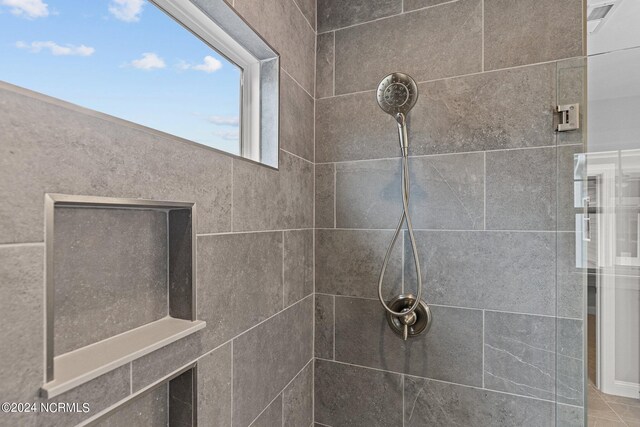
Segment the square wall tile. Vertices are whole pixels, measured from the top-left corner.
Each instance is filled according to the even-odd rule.
[[[232,387],[232,357],[231,344],[229,343],[204,356],[198,360],[197,370],[198,378],[197,386],[198,398],[198,425],[204,425],[214,427],[229,427],[231,423],[232,397],[231,391]]]
[[[384,113],[378,106],[374,91],[316,100],[316,162],[330,162],[351,160],[372,159],[399,157],[401,153],[397,141],[397,127],[392,117]]]
[[[287,307],[305,297],[313,293],[313,275],[314,247],[313,243],[314,237],[314,231],[310,229],[308,230],[292,230],[283,232],[284,242],[284,268],[283,272],[284,280],[284,306]]]
[[[481,387],[482,383],[482,311],[435,306],[431,306],[433,323],[429,333],[413,337],[406,342],[392,331],[387,322],[384,309],[378,301],[336,296],[335,356],[336,361],[414,375]]]
[[[134,425],[160,426],[169,424],[168,390],[168,384],[164,384],[155,388],[130,402],[128,402],[106,416],[100,418],[95,425],[98,427],[122,427]],[[170,424],[173,426],[179,424]]]
[[[357,296],[372,298],[377,298],[377,285],[380,271],[387,247],[391,240],[394,232],[389,230],[316,230],[316,292],[331,294]],[[396,244],[390,258],[384,280],[384,288],[386,292],[396,292],[402,289],[402,243],[400,239]]]
[[[282,426],[283,420],[283,410],[282,396],[280,395],[266,408],[250,425],[250,427],[278,427]]]
[[[484,0],[484,36],[485,69],[490,70],[555,60],[583,55],[582,37],[582,0],[517,0]]]
[[[484,157],[482,152],[410,158],[410,179],[411,183],[410,204],[410,212],[413,226],[418,229],[482,229],[484,225]],[[400,159],[379,160],[336,163],[336,224],[338,228],[394,229],[397,225],[402,212],[401,180],[402,166]]]
[[[280,55],[281,66],[309,93],[313,93],[315,68],[314,64],[316,35],[314,29],[310,24],[298,4],[293,0],[286,1],[276,0],[234,0],[233,5],[236,10]]]
[[[448,231],[417,231],[415,235],[422,268],[425,299],[433,304],[536,314],[555,315],[556,305],[556,237],[554,233],[544,232]],[[413,256],[408,239],[405,235],[405,289],[415,289],[415,277]]]
[[[486,152],[486,170],[487,176],[486,193],[486,213],[487,229],[500,230],[533,230],[540,231],[544,230],[553,231],[557,229],[557,196],[556,147],[543,148]]]
[[[315,228],[334,228],[335,195],[335,164],[315,164]]]
[[[318,14],[318,31],[320,33],[353,25],[392,15],[399,14],[402,10],[402,0],[351,0],[347,2],[339,0],[317,0]]]
[[[316,29],[316,22],[317,0],[294,0],[309,23],[314,30]]]
[[[556,103],[556,64],[539,65],[452,78],[418,84],[420,96],[414,109],[409,116],[409,137],[411,141],[410,153],[416,155],[546,146],[555,145],[554,110]]]
[[[212,349],[283,309],[283,251],[282,232],[263,232],[204,236],[198,236],[197,288],[198,318],[207,322],[207,326],[203,331],[205,348]]]
[[[334,359],[334,309],[335,297],[331,295],[315,294],[315,357],[330,359]]]
[[[44,282],[44,244],[19,246],[0,246],[0,312],[4,318],[0,325],[0,367],[0,393],[5,401],[14,402],[30,402],[36,399],[44,378]],[[23,413],[0,413],[0,425],[27,425],[33,414]]]
[[[402,426],[402,405],[403,399],[401,375],[316,359],[315,364],[315,421],[324,425],[337,426],[364,427],[381,426]]]
[[[282,394],[283,403],[283,427],[311,426],[313,418],[313,363],[309,363],[291,382],[285,389]]]
[[[233,159],[233,231],[253,231],[313,228],[313,189],[314,181],[313,164],[307,161],[281,150],[280,155],[279,171],[249,161],[238,159]]]
[[[317,98],[329,97],[334,95],[334,54],[335,32],[329,32],[321,34],[317,35],[316,58],[316,90],[315,94]]]
[[[555,426],[555,403],[475,388],[405,376],[404,395],[405,427],[422,427],[426,425],[497,426]]]
[[[295,81],[286,73],[281,73],[280,78],[280,119],[279,123],[280,137],[280,148],[312,162],[314,161],[314,98],[308,93]]]
[[[418,81],[423,81],[477,72],[481,71],[482,59],[482,9],[480,0],[462,0],[445,5],[391,17],[337,31],[335,43],[335,94],[344,94],[375,89],[382,78],[386,75],[397,70],[399,59],[402,64],[402,70]]]
[[[485,388],[549,400],[555,400],[556,384],[555,317],[548,317],[524,315],[486,311],[485,316],[484,361],[484,382]]]
[[[313,357],[313,299],[309,297],[236,338],[233,343],[233,426],[243,427],[248,425],[285,387]]]

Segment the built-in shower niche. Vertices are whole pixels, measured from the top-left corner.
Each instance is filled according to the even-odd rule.
[[[86,424],[92,427],[143,426],[191,427],[197,425],[197,365],[175,374],[129,399],[125,402],[107,410]]]
[[[191,203],[47,194],[45,198],[46,233],[46,335],[47,381],[42,388],[43,396],[51,398],[144,355],[187,336],[204,327],[206,323],[195,319],[195,224],[195,205]]]

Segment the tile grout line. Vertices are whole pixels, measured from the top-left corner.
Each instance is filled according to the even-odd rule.
[[[432,79],[416,81],[417,85],[439,82],[447,80],[463,78],[485,74],[501,72],[545,65],[555,64],[559,62],[563,62],[578,59],[583,59],[583,56],[574,56],[553,60],[545,61],[508,67],[475,72],[464,74],[455,75],[440,77]],[[346,93],[334,94],[333,96],[316,98],[322,100],[359,94],[376,92],[376,88],[372,89],[368,89],[355,91]],[[456,1],[460,0],[453,0]]]
[[[493,313],[520,315],[540,317],[567,320],[581,321],[584,319],[568,317],[561,317],[554,315],[541,314],[537,313],[523,312],[509,311],[496,309],[476,307],[469,307],[452,305],[433,303],[429,303],[429,306],[464,310],[483,311]],[[369,301],[378,301],[378,297],[369,297],[334,294],[330,294],[321,292],[317,292],[316,295],[318,295],[336,298],[351,299],[357,299]]]
[[[232,158],[231,167],[231,196],[230,217],[230,229],[232,233],[233,231],[233,209],[234,187],[234,179],[235,159]],[[196,233],[196,239],[198,235]]]
[[[280,152],[281,151],[299,159],[304,161],[313,165],[315,163],[310,160],[306,159],[305,158],[293,153],[282,148],[280,148]]]
[[[276,395],[265,407],[249,424],[248,427],[251,427],[255,422],[271,405],[277,398],[283,394],[283,393],[291,384],[309,365],[314,359],[312,356],[305,364],[293,377]]]
[[[286,231],[301,231],[314,230],[313,226],[308,228],[275,229],[271,230],[256,230],[242,231],[224,232],[204,233],[196,234],[196,237],[203,237],[218,236],[231,235],[254,234],[272,233],[276,233]]]
[[[401,251],[401,290],[404,295],[405,285],[405,234],[404,229],[402,232]]]
[[[170,372],[170,373],[155,380],[131,394],[127,394],[126,396],[103,409],[94,413],[81,421],[77,425],[77,427],[82,427],[93,424],[98,419],[114,410],[122,408],[147,392],[163,384],[168,382],[170,378],[179,372],[184,370],[188,370],[187,368],[198,360],[197,359],[184,365],[177,369]],[[125,364],[120,367],[126,366]]]
[[[609,402],[600,396],[600,398],[611,411],[615,414],[619,421],[623,423],[626,426],[628,426],[627,422],[624,420],[622,418],[618,413],[618,412],[613,409],[610,405]]]
[[[244,331],[220,344],[212,349],[207,351],[193,360],[198,360],[210,354],[224,346],[231,343],[235,340],[239,338],[247,333],[279,315],[292,308],[298,304],[301,303],[314,294],[310,294],[297,301],[286,308],[273,314],[267,318],[260,321]]]
[[[171,214],[167,211],[167,256],[166,260],[167,264],[166,272],[167,278],[167,316],[171,316],[171,271],[169,267],[171,264],[170,253],[169,249],[171,244],[171,232],[169,216]],[[196,248],[196,260],[198,259],[197,246]],[[191,224],[193,226],[193,220]]]
[[[337,359],[336,358],[336,352],[335,350],[336,344],[336,297],[334,294],[333,299],[333,322],[332,320],[333,326],[333,360]]]
[[[485,311],[483,308],[482,313],[482,387],[484,390],[485,386],[485,336],[486,332],[485,325]]]
[[[295,5],[305,21],[306,21],[309,26],[315,35],[317,36],[316,31],[313,27],[313,26],[309,21],[306,16],[302,11],[296,0],[292,0],[292,1]]]
[[[315,420],[315,383],[316,379],[315,374],[315,368],[316,360],[315,355],[314,353],[312,360],[312,415],[312,419],[311,426],[313,427]]]
[[[408,377],[445,384],[461,387],[469,388],[483,391],[512,396],[556,404],[556,402],[554,401],[537,397],[521,395],[503,391],[491,389],[484,389],[480,387],[452,382],[433,378],[426,377],[394,371],[377,368],[346,362],[335,360],[330,360],[320,357],[315,358],[324,362],[335,363],[367,370],[376,371],[391,374]]]
[[[230,406],[231,418],[230,416],[231,422],[231,426],[233,426],[233,418],[234,410],[233,412],[234,395],[233,397],[234,391],[234,362],[233,340],[232,338],[230,345],[231,361],[230,366],[231,364],[231,390],[230,394],[231,396],[230,398],[231,402]]]
[[[460,0],[450,0],[438,4],[427,6],[422,7],[406,11],[401,11],[400,13],[396,13],[381,17],[370,20],[348,25],[343,27],[336,28],[316,33],[319,35],[325,34],[334,31],[339,31],[348,29],[377,22],[388,19],[400,17],[400,16],[417,12],[423,11],[428,9],[435,8],[446,5],[458,2]]]
[[[402,426],[404,427],[405,425],[405,377],[404,373],[401,377],[402,397],[402,404],[401,408],[402,414]]]
[[[281,287],[282,291],[282,308],[283,310],[286,306],[285,299],[285,231],[282,231],[282,277],[281,275],[282,285]]]
[[[337,33],[336,31],[332,31],[333,35],[333,57],[332,61],[333,73],[333,85],[332,92],[333,96],[336,96],[336,39]]]
[[[37,247],[44,246],[45,242],[44,241],[42,242],[34,242],[12,243],[0,243],[0,249],[16,247],[16,248],[23,247]]]
[[[483,153],[483,169],[484,187],[483,185],[484,192],[483,209],[483,226],[484,230],[487,230],[487,172],[486,163],[487,155],[486,151],[484,152]]]
[[[479,233],[556,233],[560,232],[569,233],[574,233],[571,231],[538,230],[493,229],[489,229],[485,230],[481,229],[438,229],[414,228],[414,231],[419,232],[456,232]],[[395,231],[395,229],[387,228],[332,228],[322,227],[315,230],[330,231],[352,231],[373,232],[371,231],[380,232],[390,232]],[[227,233],[231,235],[236,233]]]
[[[281,65],[280,69],[300,87],[306,94],[315,99],[315,97],[309,93],[309,91],[295,78]]]
[[[485,1],[481,0],[481,69],[483,73],[485,70]]]
[[[441,153],[425,154],[410,154],[408,159],[418,159],[462,155],[477,154],[509,151],[526,150],[567,148],[580,146],[584,145],[580,143],[574,144],[566,144],[556,145],[558,144],[524,147],[503,148],[495,149],[476,150],[470,151],[462,151]],[[337,160],[320,162],[316,162],[317,165],[341,164],[354,163],[384,161],[397,161],[401,160],[401,156],[397,156],[393,157],[384,157],[365,159],[359,159]]]
[[[334,227],[332,228],[336,229],[337,227],[337,166],[334,162],[333,187],[333,192],[334,222]]]

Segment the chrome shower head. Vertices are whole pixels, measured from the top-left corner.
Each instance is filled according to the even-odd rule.
[[[380,83],[377,90],[377,101],[382,110],[395,117],[399,114],[406,116],[416,103],[418,98],[418,89],[416,83],[413,78],[403,73],[398,72],[387,75]]]

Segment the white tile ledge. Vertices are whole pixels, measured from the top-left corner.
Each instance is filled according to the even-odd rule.
[[[44,384],[41,390],[41,395],[48,399],[59,395],[143,356],[196,332],[206,326],[206,322],[198,320],[194,321],[178,319],[167,316],[161,319],[126,332],[54,358],[54,380]]]

